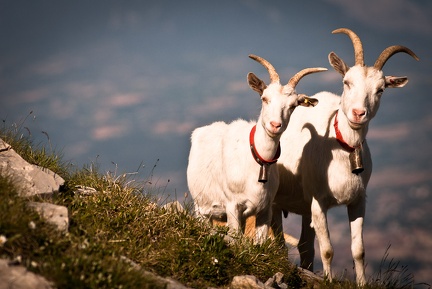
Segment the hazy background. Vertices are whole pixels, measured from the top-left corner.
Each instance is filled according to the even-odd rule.
[[[432,2],[425,0],[394,0],[248,1],[244,0],[216,1],[60,1],[36,1],[0,0],[0,118],[6,127],[21,123],[33,111],[23,124],[37,141],[47,143],[47,135],[53,147],[78,168],[96,162],[102,171],[135,172],[140,168],[137,178],[149,179],[161,193],[181,199],[187,190],[186,172],[190,133],[194,128],[219,120],[230,121],[237,118],[254,119],[259,115],[260,103],[258,95],[247,86],[246,75],[251,71],[268,82],[268,74],[262,66],[247,57],[251,53],[262,56],[274,64],[284,83],[296,72],[306,67],[325,66],[329,71],[304,78],[297,87],[298,92],[312,94],[325,89],[339,94],[342,90],[341,76],[332,70],[327,59],[328,52],[334,51],[350,65],[354,62],[352,43],[345,34],[330,34],[335,28],[348,27],[355,31],[363,42],[366,64],[372,65],[382,50],[391,45],[400,44],[410,47],[420,58],[419,63],[406,54],[397,54],[389,60],[383,69],[386,75],[408,76],[410,80],[406,87],[399,89],[388,89],[383,96],[379,113],[371,123],[368,138],[374,161],[374,170],[369,187],[365,236],[368,277],[375,273],[388,245],[391,243],[390,256],[414,273],[416,282],[431,282],[432,262],[432,152],[432,97],[430,92],[432,81]],[[334,262],[338,274],[352,274],[349,231],[345,208],[338,208],[329,212],[331,234],[336,250]],[[290,217],[285,230],[298,237],[298,217]],[[321,262],[317,254],[317,270],[321,270]]]

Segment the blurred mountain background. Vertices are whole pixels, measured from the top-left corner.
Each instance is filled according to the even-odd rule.
[[[322,89],[338,93],[342,91],[341,77],[328,64],[327,55],[333,50],[351,66],[354,62],[352,43],[346,35],[330,34],[335,28],[348,27],[357,33],[363,42],[366,64],[372,65],[382,50],[391,45],[400,44],[409,47],[421,58],[419,62],[404,54],[395,55],[386,64],[383,70],[386,75],[408,76],[409,82],[403,89],[389,89],[384,93],[379,112],[371,123],[368,138],[374,161],[374,170],[369,187],[365,233],[367,269],[369,273],[377,270],[389,244],[389,255],[413,272],[416,281],[431,283],[432,259],[432,218],[429,213],[432,209],[432,99],[429,94],[432,81],[432,2],[423,0],[373,0],[359,1],[329,0],[288,2],[284,1],[237,0],[231,1],[105,1],[1,0],[0,6],[0,118],[3,126],[20,125],[27,128],[24,132],[41,142],[48,142],[64,155],[64,159],[79,167],[96,162],[102,171],[137,172],[171,198],[182,199],[187,191],[186,172],[190,133],[195,128],[218,120],[231,121],[237,118],[254,119],[259,115],[260,99],[247,85],[246,74],[251,71],[267,81],[268,75],[264,68],[247,57],[251,53],[264,57],[274,65],[284,83],[296,72],[306,67],[324,66],[330,68],[328,72],[304,78],[296,91],[312,95]],[[334,261],[337,274],[352,274],[349,231],[345,207],[329,211],[331,236],[336,250]],[[299,217],[290,215],[285,228],[288,233],[299,236]]]

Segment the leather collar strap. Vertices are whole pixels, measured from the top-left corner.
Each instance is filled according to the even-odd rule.
[[[341,133],[338,127],[338,118],[337,120],[338,112],[340,110],[337,110],[335,115],[334,126],[335,131],[336,135],[336,138],[340,145],[346,150],[350,152],[353,152],[356,148],[360,148],[362,146],[360,145],[357,147],[353,147],[346,143],[346,142],[343,138]]]
[[[281,151],[280,142],[278,145],[277,151],[275,155],[272,160],[266,160],[261,157],[257,151],[255,146],[254,139],[256,129],[256,125],[251,129],[249,138],[250,144],[250,148],[253,156],[256,162],[262,166],[265,165],[270,165],[276,163],[281,153]]]

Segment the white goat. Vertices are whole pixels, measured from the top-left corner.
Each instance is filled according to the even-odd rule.
[[[256,221],[257,225],[255,238],[256,242],[262,242],[267,236],[271,220],[271,205],[279,183],[278,170],[274,164],[279,156],[280,150],[279,140],[282,133],[286,128],[292,111],[299,105],[306,106],[315,105],[316,101],[304,95],[298,95],[295,91],[295,87],[301,78],[308,74],[328,70],[324,68],[311,68],[300,71],[285,85],[281,85],[279,77],[273,66],[263,58],[253,55],[248,56],[263,65],[269,71],[271,84],[267,85],[251,72],[247,75],[248,85],[260,94],[262,101],[262,109],[257,122],[247,121],[240,119],[228,124],[224,122],[217,122],[194,130],[191,139],[191,147],[187,172],[187,179],[190,192],[194,200],[196,215],[203,217],[220,217],[225,215],[227,219],[227,225],[232,233],[241,231],[246,217],[253,214],[257,215]]]
[[[285,216],[290,212],[302,215],[302,230],[298,247],[303,268],[313,270],[314,248],[314,239],[316,234],[319,244],[324,273],[331,280],[331,264],[333,253],[327,222],[327,212],[329,208],[340,205],[347,205],[351,234],[351,248],[355,266],[357,284],[365,284],[363,232],[363,222],[365,211],[366,188],[372,172],[372,162],[366,138],[369,122],[376,115],[384,89],[390,87],[403,87],[408,81],[407,77],[384,76],[382,70],[383,65],[394,53],[405,52],[418,60],[417,56],[408,48],[401,46],[392,46],[385,49],[372,67],[364,66],[363,49],[359,37],[349,29],[341,28],[332,33],[347,33],[353,43],[355,54],[355,66],[349,68],[333,51],[329,55],[329,62],[343,77],[344,90],[341,97],[328,92],[321,92],[312,97],[319,99],[319,104],[307,112],[299,108],[291,115],[290,124],[281,139],[282,152],[278,165],[280,176],[280,186],[274,200],[272,228],[276,235],[282,232],[282,211]]]

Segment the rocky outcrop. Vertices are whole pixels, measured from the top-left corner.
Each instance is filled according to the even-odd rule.
[[[28,271],[25,267],[18,265],[13,262],[4,259],[0,259],[0,289],[49,289],[54,288],[53,285],[44,278],[40,276]]]
[[[40,216],[50,223],[54,225],[59,231],[66,232],[68,231],[69,224],[68,211],[66,207],[64,206],[55,205],[50,203],[30,202],[29,201],[28,205],[41,215]]]
[[[31,164],[24,160],[20,155],[16,153],[10,145],[0,139],[0,174],[8,177],[14,182],[18,189],[19,194],[24,197],[36,195],[42,195],[51,194],[60,190],[60,186],[64,184],[64,179],[50,170],[36,165]],[[60,231],[67,232],[69,221],[67,208],[63,206],[59,206],[49,203],[29,202],[29,206],[33,208],[45,219],[50,223],[54,224]]]
[[[64,184],[64,179],[50,170],[29,163],[13,150],[11,146],[0,139],[0,174],[9,178],[13,181],[17,188],[20,195],[24,197],[51,194],[60,190],[60,186]],[[43,277],[28,271],[25,267],[21,265],[19,260],[12,261],[4,259],[0,259],[0,289],[12,288],[17,289],[47,289],[55,287]],[[29,202],[29,206],[33,208],[45,219],[50,223],[54,224],[60,231],[67,232],[69,221],[67,208],[63,206],[59,206],[49,203]]]
[[[59,191],[60,186],[64,184],[64,179],[50,170],[29,163],[23,159],[20,155],[16,153],[10,145],[0,139],[0,173],[5,174],[13,180],[20,189],[20,193],[24,196],[28,196],[45,194],[49,194]]]
[[[264,284],[254,276],[252,275],[245,275],[243,276],[236,276],[234,277],[230,286],[231,289],[252,289],[271,288],[264,285],[266,284]]]

